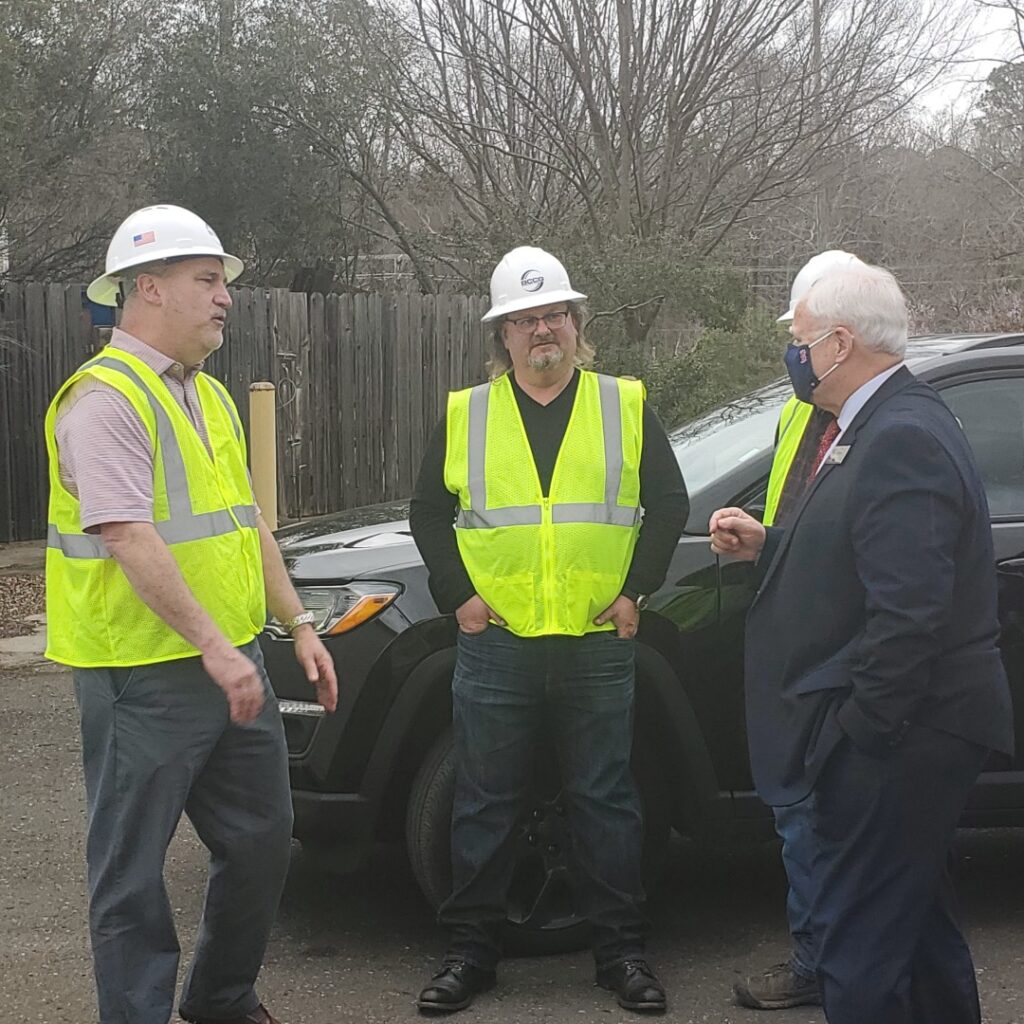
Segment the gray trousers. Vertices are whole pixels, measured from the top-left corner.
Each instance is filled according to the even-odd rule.
[[[90,927],[101,1024],[166,1024],[172,1012],[180,950],[163,876],[166,850],[184,811],[210,852],[209,878],[194,958],[185,982],[179,1009],[188,1016],[219,1018],[244,1016],[260,1003],[254,989],[288,868],[292,819],[285,738],[279,711],[264,671],[267,700],[259,717],[247,726],[232,725],[223,691],[204,673],[199,657],[147,666],[74,670],[74,683],[80,714],[88,814],[87,845]],[[255,641],[240,649],[263,671],[262,656]]]

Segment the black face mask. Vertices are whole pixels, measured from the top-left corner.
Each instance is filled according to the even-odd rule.
[[[823,380],[838,367],[839,363],[835,363],[820,379],[814,372],[809,350],[836,332],[834,328],[809,344],[791,342],[788,346],[784,357],[784,361],[792,384],[795,396],[801,401],[808,403],[812,402],[814,392]]]

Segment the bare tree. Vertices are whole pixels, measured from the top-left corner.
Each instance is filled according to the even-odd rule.
[[[1010,14],[1013,19],[1013,30],[1016,36],[1018,47],[1017,61],[1024,55],[1024,2],[1020,0],[976,0],[978,6],[982,8],[1004,11]]]
[[[57,277],[80,274],[94,265],[116,216],[115,206],[138,194],[144,150],[133,131],[133,109],[143,92],[151,34],[159,30],[160,18],[139,0],[107,0],[56,4],[45,0],[14,0],[0,5],[0,124],[4,136],[0,154],[0,235],[6,235],[12,276]]]
[[[396,244],[408,255],[420,289],[428,293],[437,287],[421,250],[411,242],[401,204],[409,175],[408,162],[396,134],[395,90],[379,49],[386,48],[392,60],[400,64],[404,44],[390,33],[391,20],[359,0],[299,0],[276,11],[259,71],[259,96],[254,107],[275,129],[328,164],[354,187],[362,199],[344,210],[323,210],[337,230],[379,239],[392,251]]]
[[[425,180],[443,184],[453,201],[447,208],[423,210],[420,236],[440,258],[463,259],[468,238],[487,255],[518,239],[557,239],[563,247],[575,241],[618,259],[689,256],[704,259],[771,205],[795,200],[816,188],[817,177],[848,148],[894,115],[928,84],[963,43],[945,7],[932,0],[834,0],[821,12],[819,56],[812,44],[809,5],[803,0],[412,0],[404,26],[412,55],[390,65],[402,99],[401,139],[419,162]],[[653,324],[661,304],[654,302],[624,312],[628,336],[640,341]]]

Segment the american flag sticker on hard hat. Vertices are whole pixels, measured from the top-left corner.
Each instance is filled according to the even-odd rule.
[[[133,235],[133,245],[136,247],[143,246],[155,242],[155,234],[152,230],[144,233]]]

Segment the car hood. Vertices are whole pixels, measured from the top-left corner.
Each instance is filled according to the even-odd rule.
[[[298,581],[341,580],[378,575],[396,567],[423,563],[413,540],[408,523],[408,501],[402,501],[362,507],[302,521],[280,529],[275,534],[291,576]]]

